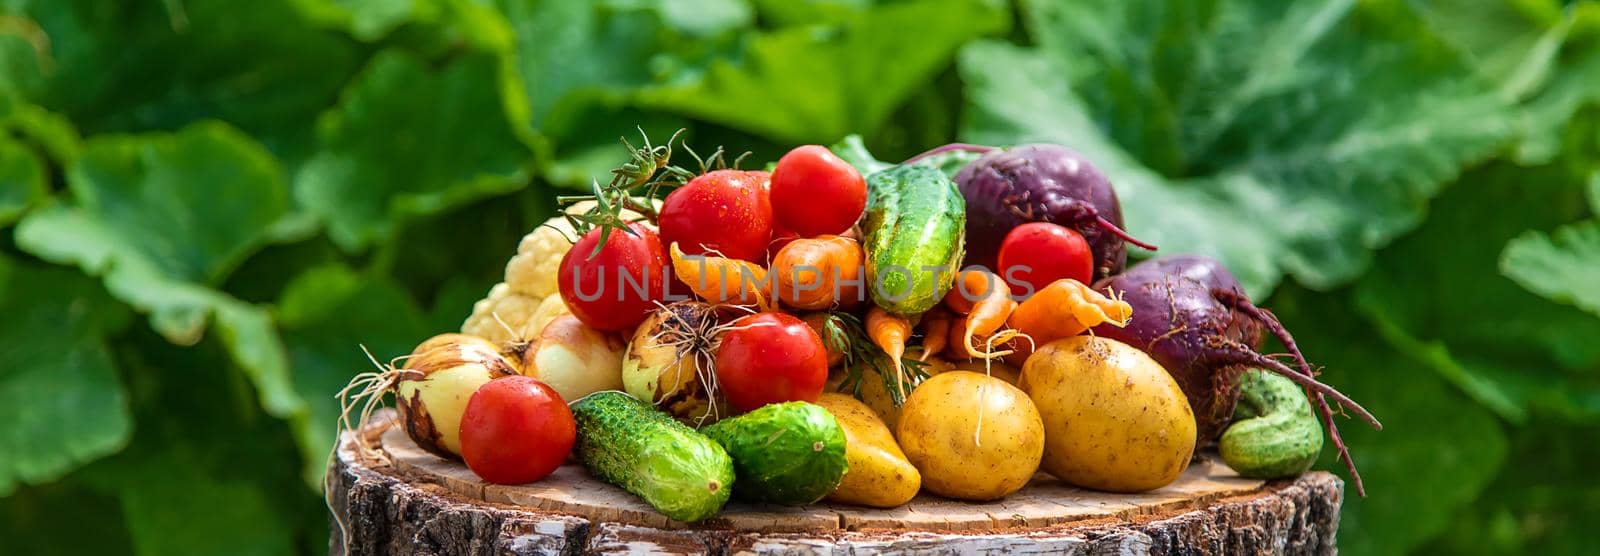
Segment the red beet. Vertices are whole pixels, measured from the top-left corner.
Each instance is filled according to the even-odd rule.
[[[1121,229],[1122,215],[1115,191],[1106,176],[1078,153],[1060,145],[1033,144],[1000,149],[992,149],[960,170],[955,177],[967,204],[967,263],[994,268],[998,251],[1006,234],[1020,224],[1038,221],[1051,222],[1072,228],[1086,239],[1094,256],[1095,277],[1100,278],[1122,271],[1126,258],[1125,241],[1153,251],[1154,246],[1138,242]],[[981,149],[968,145],[958,145],[965,150]]]
[[[1095,334],[1132,345],[1148,353],[1173,376],[1185,393],[1197,418],[1199,443],[1215,441],[1231,421],[1243,371],[1256,368],[1282,375],[1302,385],[1320,412],[1329,435],[1348,468],[1356,488],[1365,496],[1361,480],[1333,421],[1329,397],[1381,430],[1381,425],[1369,412],[1336,390],[1315,380],[1315,373],[1288,332],[1270,311],[1254,306],[1234,276],[1213,259],[1192,255],[1158,257],[1137,265],[1122,274],[1100,280],[1094,287],[1110,295],[1120,296],[1133,307],[1133,320],[1124,328],[1103,325],[1093,329]],[[1295,368],[1259,352],[1264,330],[1273,333],[1289,349]]]

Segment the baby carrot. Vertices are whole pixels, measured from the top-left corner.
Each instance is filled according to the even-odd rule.
[[[966,309],[964,328],[960,341],[967,355],[973,357],[991,358],[996,356],[990,348],[980,349],[973,344],[975,338],[986,343],[1006,322],[1011,313],[1018,305],[1012,297],[1009,287],[996,275],[985,270],[969,269],[961,272],[960,283],[945,298],[946,304],[956,310]]]
[[[1132,309],[1128,303],[1119,299],[1110,298],[1074,279],[1060,279],[1050,284],[1016,307],[1007,322],[1010,326],[1032,337],[1036,343],[1042,344],[1057,339],[1079,334],[1092,327],[1106,322],[1118,327],[1125,326],[1131,317]]]
[[[891,358],[895,368],[897,382],[903,390],[899,393],[903,396],[904,371],[901,359],[905,351],[905,344],[911,333],[911,325],[905,317],[895,315],[875,305],[868,312],[864,323],[868,338]]]
[[[755,305],[763,311],[772,311],[771,304],[763,289],[770,284],[767,269],[745,260],[708,255],[692,257],[686,256],[675,241],[669,249],[674,271],[678,280],[685,284],[698,296],[711,303],[731,303],[741,305]]]
[[[948,311],[941,307],[936,306],[922,316],[921,322],[924,326],[922,352],[918,360],[926,362],[929,357],[945,349],[947,343],[949,330],[951,322],[951,316]]]
[[[945,305],[955,313],[965,315],[972,311],[975,303],[986,298],[1000,288],[1009,289],[997,275],[981,269],[972,268],[963,270],[958,274],[955,284],[944,298]]]

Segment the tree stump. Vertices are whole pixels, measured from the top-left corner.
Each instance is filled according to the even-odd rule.
[[[843,554],[884,552],[902,554],[1052,553],[1071,554],[1334,554],[1344,483],[1333,475],[1316,471],[1291,480],[1263,481],[1240,478],[1209,454],[1197,459],[1179,481],[1156,491],[1133,495],[1104,493],[1074,488],[1041,473],[1022,491],[995,503],[968,503],[922,494],[903,507],[886,510],[823,503],[798,508],[731,502],[718,517],[693,525],[670,521],[632,495],[591,478],[581,467],[569,463],[538,484],[511,486],[484,484],[461,463],[425,454],[395,426],[392,411],[376,415],[360,430],[342,434],[330,481],[333,530],[330,546],[332,554],[559,554],[649,552],[685,554]],[[369,450],[369,457],[358,456],[358,441]]]

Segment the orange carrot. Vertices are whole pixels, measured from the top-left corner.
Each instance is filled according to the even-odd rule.
[[[827,361],[830,368],[844,360],[848,340],[844,336],[845,330],[834,321],[837,317],[828,312],[814,312],[803,316],[802,320],[815,331],[822,340],[827,353]]]
[[[951,314],[942,307],[936,306],[922,316],[922,322],[924,326],[923,339],[923,350],[919,360],[926,362],[929,357],[945,349],[948,339],[948,335],[951,322]]]
[[[948,359],[954,362],[969,361],[973,359],[986,359],[1003,358],[1008,363],[1019,368],[1034,351],[1034,345],[1030,338],[1021,335],[1018,331],[1010,329],[1001,330],[989,339],[981,341],[981,346],[963,346],[967,336],[966,319],[957,318],[952,320],[948,332],[944,355]],[[1004,347],[1004,349],[987,352],[985,350]]]
[[[945,352],[946,357],[953,361],[963,361],[976,356],[964,344],[967,326],[965,318],[954,318],[949,323]]]
[[[817,237],[792,240],[773,256],[770,270],[777,283],[776,297],[788,306],[803,310],[821,310],[836,307],[850,307],[862,300],[861,293],[864,252],[856,240],[842,236],[825,235]]]
[[[758,265],[744,260],[715,256],[692,257],[686,256],[674,241],[669,249],[675,275],[678,280],[685,284],[698,296],[711,303],[731,303],[741,305],[755,305],[763,311],[769,311],[773,309],[764,289],[770,285],[767,270]]]
[[[1128,303],[1119,299],[1110,298],[1074,279],[1061,279],[1050,284],[1022,303],[1012,312],[1008,321],[1010,326],[1032,337],[1039,345],[1057,339],[1079,334],[1092,327],[1105,323],[1120,327],[1126,325],[1132,314],[1132,308]]]
[[[986,298],[1000,288],[1009,289],[998,276],[988,271],[974,268],[962,270],[958,275],[954,285],[943,299],[945,305],[956,313],[964,315],[972,311],[975,303]]]
[[[868,312],[864,323],[867,336],[876,345],[885,351],[891,359],[895,368],[897,383],[902,390],[899,394],[903,395],[904,372],[901,359],[905,351],[905,345],[911,334],[911,325],[905,317],[892,314],[875,305]]]
[[[987,342],[1005,323],[1018,303],[1012,299],[1010,289],[998,276],[984,270],[971,269],[963,271],[961,279],[968,289],[964,292],[954,287],[951,293],[962,302],[971,302],[965,321],[965,331],[960,341],[971,356],[988,359],[997,356],[988,346],[980,350],[974,343],[974,338]],[[982,286],[982,295],[975,295],[974,286]],[[946,301],[951,300],[951,296],[947,294]]]

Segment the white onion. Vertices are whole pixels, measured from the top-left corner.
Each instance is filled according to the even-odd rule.
[[[400,370],[395,388],[396,402],[405,431],[419,447],[442,457],[460,457],[460,423],[469,399],[482,385],[496,378],[518,374],[518,367],[502,354],[494,343],[479,337],[451,333],[438,335],[421,343]]]

